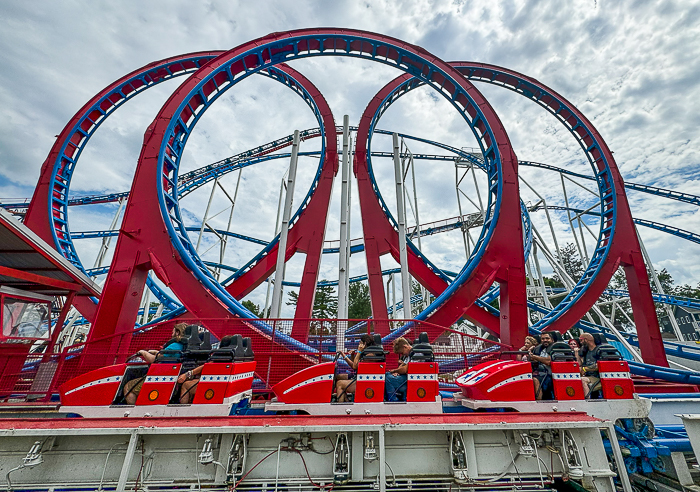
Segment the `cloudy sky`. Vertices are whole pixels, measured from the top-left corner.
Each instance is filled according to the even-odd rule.
[[[0,109],[0,197],[4,202],[30,197],[41,165],[57,133],[89,98],[122,75],[155,60],[194,51],[228,49],[271,32],[308,27],[345,27],[376,31],[416,44],[447,61],[460,60],[500,64],[532,76],[565,96],[589,117],[608,143],[626,180],[700,195],[700,7],[692,2],[618,2],[587,0],[563,3],[552,1],[506,1],[238,2],[126,1],[115,3],[91,2],[0,2]],[[206,113],[189,142],[180,172],[191,170],[317,124],[303,101],[277,83],[256,75],[235,86]],[[166,99],[184,79],[175,79],[139,95],[109,118],[96,133],[83,153],[70,189],[74,196],[126,191],[130,186],[144,131]],[[519,159],[546,163],[592,174],[577,144],[555,119],[524,98],[495,87],[477,85],[499,113]],[[339,124],[346,113],[354,126],[372,95],[400,73],[389,67],[356,59],[320,58],[291,62],[324,93]],[[474,138],[453,107],[425,88],[404,97],[386,113],[379,127],[463,147],[474,146]],[[267,240],[273,236],[280,182],[289,162],[279,159],[244,170],[230,230]],[[453,164],[424,161],[415,163],[420,222],[430,222],[458,215]],[[667,268],[679,284],[700,282],[700,245],[645,228],[639,228],[656,268]],[[698,208],[631,191],[629,195],[633,215],[700,233]],[[440,268],[457,271],[465,261],[462,237],[456,232],[423,239],[423,249]],[[116,210],[114,205],[73,208],[69,215],[71,231],[107,229]],[[521,174],[550,205],[564,205],[560,175],[525,167]],[[191,225],[200,224],[212,186],[206,186],[182,200],[183,214]],[[375,161],[380,188],[390,208],[396,208],[390,160]],[[260,247],[236,241],[228,244],[225,261],[232,266],[242,266]],[[300,164],[295,203],[306,194],[319,160],[305,157]],[[210,211],[212,224],[226,228],[229,203],[222,192],[216,193]],[[595,200],[587,191],[567,181],[567,194],[572,206],[590,206]],[[326,239],[338,238],[339,183],[336,184]],[[574,241],[564,213],[551,214],[559,242]],[[91,268],[100,243],[77,241],[83,263]],[[206,259],[217,260],[219,250],[212,237],[204,236],[200,251]],[[337,278],[337,256],[325,255],[321,278]],[[533,213],[533,222],[548,240],[551,235],[543,212]],[[298,280],[304,257],[289,262],[288,280]],[[363,256],[353,256],[350,275],[365,274]],[[353,207],[353,238],[361,234],[356,196]],[[390,151],[390,138],[376,137],[373,150]],[[436,148],[409,142],[413,152],[444,153]],[[221,180],[229,193],[235,189],[236,173]],[[538,198],[523,185],[523,200],[533,203]],[[257,303],[264,303],[264,288],[249,297]],[[320,143],[309,141],[301,150],[318,150]],[[463,192],[475,199],[473,185],[463,185]],[[593,247],[593,238],[586,232],[587,247]],[[588,226],[596,232],[598,223],[591,219]],[[464,213],[477,210],[465,204]]]

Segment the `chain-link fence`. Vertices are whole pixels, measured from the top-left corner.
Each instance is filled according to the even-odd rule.
[[[411,344],[425,331],[428,335],[444,381],[450,381],[452,377],[481,362],[500,358],[501,352],[512,348],[498,342],[474,336],[428,323],[411,320],[348,320],[326,319],[290,320],[236,319],[196,319],[182,318],[135,330],[61,348],[45,353],[48,344],[35,342],[22,343],[18,340],[0,342],[0,401],[14,401],[49,400],[57,393],[60,385],[75,377],[97,368],[126,362],[141,349],[160,350],[173,335],[173,328],[176,323],[200,326],[199,332],[210,332],[210,341],[214,347],[223,336],[237,334],[250,338],[257,363],[254,390],[262,399],[269,395],[271,386],[298,371],[317,363],[333,361],[338,350],[350,355],[356,349],[363,334],[381,335],[383,348],[387,354],[387,367],[392,368],[398,366],[398,356],[393,351],[393,341],[402,336]],[[341,362],[340,372],[345,365]]]

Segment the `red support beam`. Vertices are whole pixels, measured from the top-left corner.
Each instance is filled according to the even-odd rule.
[[[0,275],[11,277],[33,283],[70,291],[79,291],[82,287],[80,284],[59,280],[36,274],[4,266],[0,266]]]
[[[61,160],[63,149],[75,149],[78,142],[84,146],[88,138],[78,124],[91,114],[97,106],[104,108],[103,104],[107,103],[109,109],[123,102],[120,98],[114,101],[109,99],[110,94],[122,92],[126,93],[134,89],[130,82],[137,77],[143,77],[157,84],[164,77],[157,75],[165,66],[173,76],[183,75],[190,71],[181,61],[195,58],[203,60],[211,59],[223,52],[212,51],[208,52],[191,53],[168,58],[150,63],[116,80],[90,99],[70,120],[57,137],[40,171],[40,176],[23,223],[47,243],[60,252],[58,245],[54,243],[53,230],[53,216],[49,214],[54,212],[53,199],[56,192],[50,184],[61,167],[67,164]],[[94,322],[98,306],[88,297],[78,296],[74,303],[79,312],[90,322]],[[80,154],[73,155],[74,165],[77,165]],[[68,193],[68,188],[62,192]],[[70,185],[70,181],[64,184]]]
[[[462,84],[486,114],[490,127],[495,128],[504,165],[505,178],[502,196],[507,195],[515,201],[515,207],[508,199],[502,207],[499,222],[499,234],[495,234],[491,242],[503,244],[489,246],[493,250],[500,248],[508,250],[508,256],[501,261],[492,259],[484,272],[479,273],[472,282],[476,282],[475,286],[463,288],[451,305],[444,305],[431,314],[430,321],[441,326],[448,326],[464,317],[496,336],[500,336],[504,327],[508,330],[514,324],[519,325],[513,335],[505,335],[510,339],[524,341],[527,329],[527,309],[521,298],[525,296],[523,241],[512,241],[514,237],[522,238],[517,175],[517,160],[510,147],[507,135],[495,113],[483,97],[470,82],[460,78]],[[380,256],[389,253],[399,262],[398,233],[392,226],[375,193],[369,171],[368,152],[369,132],[375,113],[380,110],[385,99],[402,85],[412,79],[412,75],[406,74],[396,78],[379,91],[370,102],[362,115],[358,129],[353,169],[357,179],[368,270],[370,292],[374,318],[386,318],[386,313]],[[474,304],[478,296],[483,294],[491,284],[479,283],[475,279],[482,275],[495,279],[496,272],[487,273],[494,268],[505,271],[501,275],[503,282],[510,284],[521,283],[523,295],[508,309],[512,311],[509,318],[499,320],[484,309]],[[408,268],[411,275],[434,295],[438,297],[449,285],[434,272],[409,247],[408,252]],[[433,339],[441,334],[434,329],[430,334]],[[383,310],[384,316],[378,316],[376,311]],[[518,246],[520,253],[513,251]],[[514,269],[509,275],[508,268]],[[511,297],[515,295],[510,288]]]
[[[646,270],[624,191],[624,182],[606,144],[587,119],[565,99],[533,79],[499,67],[463,62],[448,64],[431,55],[429,61],[450,76],[467,92],[469,99],[460,94],[459,104],[481,113],[491,129],[495,141],[485,143],[485,147],[496,145],[501,156],[502,173],[499,184],[501,207],[493,233],[479,264],[474,266],[462,286],[428,317],[429,321],[446,327],[464,315],[512,345],[519,345],[527,332],[524,261],[516,158],[502,124],[487,101],[470,82],[459,76],[456,67],[467,77],[499,84],[528,96],[530,88],[548,95],[537,100],[557,115],[564,115],[601,173],[606,171],[603,160],[607,161],[616,195],[616,226],[608,256],[588,289],[549,326],[565,332],[593,306],[620,264],[625,268],[644,361],[667,366]],[[143,146],[112,265],[97,313],[86,298],[75,297],[75,304],[94,325],[92,338],[132,331],[148,271],[152,269],[179,297],[193,316],[212,318],[232,316],[222,300],[205,288],[171,244],[158,201],[156,186],[164,178],[158,174],[158,157],[166,127],[187,98],[191,98],[196,85],[214,72],[225,73],[221,67],[238,55],[267,43],[287,42],[288,54],[309,48],[307,36],[337,35],[335,29],[310,29],[273,34],[239,46],[203,66],[171,96],[145,134]],[[398,260],[398,237],[375,196],[367,167],[367,146],[369,125],[387,93],[414,76],[406,74],[384,88],[370,103],[361,120],[354,165],[360,199],[373,313],[376,318],[387,318],[380,257],[388,253]],[[289,259],[297,251],[307,252],[296,319],[310,317],[321,254],[332,181],[338,167],[335,128],[331,112],[319,92],[311,84],[309,92],[320,107],[328,136],[322,178],[315,192],[291,231],[285,258]],[[50,189],[55,170],[67,163],[61,160],[64,144],[76,137],[71,155],[86,136],[74,128],[93,106],[133,74],[153,70],[157,62],[127,75],[100,93],[81,109],[62,132],[42,168],[42,174],[25,222],[50,243],[53,239],[51,211],[55,190]],[[251,291],[272,273],[275,255],[269,254],[227,288],[237,299]],[[409,272],[435,296],[445,291],[447,283],[428,268],[416,254],[409,250]],[[473,304],[495,281],[501,285],[501,317],[499,321]],[[363,39],[402,47],[409,54],[428,58],[428,53],[395,39],[369,32],[342,30],[343,34]],[[13,277],[74,291],[81,286],[0,266]],[[347,51],[358,55],[364,48],[361,41]],[[294,335],[306,340],[305,328],[294,328]],[[201,54],[207,60],[220,53]],[[167,60],[172,65],[179,57]]]

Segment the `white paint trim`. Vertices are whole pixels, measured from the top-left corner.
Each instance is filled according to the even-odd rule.
[[[409,381],[420,380],[429,380],[436,381],[437,379],[437,374],[431,373],[433,374],[410,374],[408,375],[408,379]]]
[[[306,385],[324,381],[332,381],[335,375],[331,374],[327,374],[325,375],[317,376],[306,380],[291,387],[284,391],[283,394],[285,394],[298,388]]]
[[[120,382],[122,379],[122,375],[112,376],[105,378],[98,379],[82,385],[66,392],[65,394],[68,395],[74,392],[90,387],[97,385],[109,383]]]
[[[600,379],[631,379],[631,377],[630,372],[600,372]]]
[[[511,377],[498,383],[487,390],[487,394],[488,393],[496,389],[508,384],[524,380],[532,380],[532,373],[527,373]]]
[[[578,380],[582,379],[580,373],[576,372],[577,373],[552,373],[552,378],[555,380]]]
[[[383,373],[379,374],[358,374],[357,377],[357,381],[384,381],[385,379],[385,375],[386,374]]]

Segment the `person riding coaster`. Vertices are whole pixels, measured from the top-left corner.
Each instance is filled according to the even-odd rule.
[[[408,379],[407,373],[412,347],[404,337],[400,337],[393,341],[393,353],[399,355],[399,367],[386,373],[385,382],[385,401],[405,401],[405,389]]]
[[[533,381],[535,392],[535,396],[537,400],[550,400],[554,399],[552,388],[551,353],[551,345],[561,341],[562,337],[560,333],[556,331],[550,331],[541,333],[541,343],[533,349],[528,359],[532,361],[533,371]]]
[[[185,322],[174,324],[172,334],[172,338],[163,345],[161,350],[139,350],[133,357],[141,357],[146,363],[151,364],[156,362],[159,354],[163,355],[177,352],[181,353],[185,349],[185,345],[191,334],[191,326],[188,326]],[[146,374],[126,382],[123,389],[124,397],[124,402],[128,405],[134,405],[146,379]]]
[[[334,362],[323,362],[303,369],[272,386],[275,398],[265,406],[267,410],[284,412],[292,409],[314,414],[351,413],[355,411],[365,413],[410,413],[411,407],[400,409],[395,405],[393,410],[383,406],[386,400],[396,401],[399,397],[405,402],[431,404],[420,410],[429,413],[441,412],[441,401],[438,388],[438,365],[434,360],[427,333],[421,333],[419,341],[413,347],[403,338],[394,343],[395,352],[401,355],[403,362],[396,370],[387,373],[386,354],[381,344],[381,336],[375,334],[373,343],[369,345],[369,339],[365,338],[362,352],[346,362],[357,362],[356,376],[345,379],[343,375],[337,376],[338,369],[342,365],[338,361],[343,354],[337,354]],[[393,380],[393,375],[397,378],[395,386],[390,386],[388,395],[385,386],[386,378]],[[349,393],[354,397],[349,407],[346,399]],[[339,397],[337,403],[343,407],[335,407],[335,397]],[[334,404],[325,407],[318,404]]]
[[[578,360],[581,370],[582,380],[586,393],[586,398],[591,398],[593,394],[600,390],[600,377],[597,364],[599,353],[598,347],[603,343],[599,334],[583,333],[580,338],[583,347],[578,356]]]
[[[352,372],[348,374],[338,374],[336,377],[335,395],[336,401],[341,402],[347,401],[349,395],[353,394],[355,390],[355,384],[357,377],[357,371],[359,364],[363,357],[363,353],[366,348],[374,345],[374,338],[368,334],[363,334],[360,339],[357,350],[352,352],[349,357],[345,354],[341,352],[338,353],[348,365]]]
[[[60,387],[61,406],[65,411],[86,417],[169,416],[211,416],[228,415],[233,406],[252,397],[252,385],[256,365],[250,341],[238,335],[224,337],[218,348],[212,349],[209,332],[195,325],[187,327],[180,341],[185,350],[162,350],[156,354],[153,365],[126,363],[103,367],[69,380]],[[164,347],[172,347],[167,342]]]
[[[140,357],[149,364],[158,363],[182,362],[181,373],[177,380],[177,384],[181,385],[187,381],[197,378],[202,369],[197,363],[207,358],[211,349],[210,334],[206,329],[198,325],[188,325],[184,323],[177,323],[173,329],[173,338],[164,344],[162,350],[139,350],[134,357]],[[128,405],[135,405],[144,383],[147,379],[147,373],[125,383],[124,388],[124,402]],[[191,403],[191,398],[186,398],[192,391],[182,391],[179,399],[173,403]],[[185,390],[191,390],[193,385],[189,385]],[[172,399],[175,400],[175,392]]]
[[[546,352],[549,362],[546,375],[533,374],[530,362],[506,359],[482,361],[454,380],[461,391],[454,394],[453,401],[473,411],[491,410],[524,412],[555,411],[562,407],[567,410],[584,412],[593,417],[613,421],[623,414],[631,418],[646,418],[651,408],[651,401],[635,395],[634,382],[631,377],[629,365],[613,345],[602,342],[597,348],[597,370],[600,376],[600,400],[596,394],[587,395],[589,388],[582,381],[581,368],[570,345],[564,342],[550,343],[551,335],[541,337],[546,345]],[[541,389],[536,400],[535,388],[551,389],[552,395],[543,395]],[[543,370],[537,362],[536,372]],[[543,386],[539,384],[538,376],[542,377]],[[540,358],[544,350],[538,350]],[[510,356],[513,352],[504,352]]]

